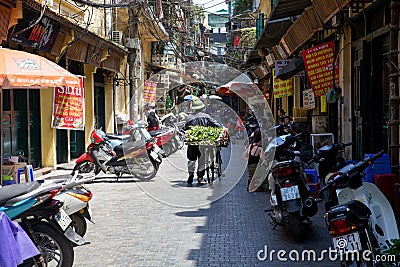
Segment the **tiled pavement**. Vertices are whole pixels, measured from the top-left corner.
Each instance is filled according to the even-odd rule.
[[[315,249],[319,251],[329,247],[331,241],[323,220],[323,208],[320,202],[320,211],[313,219],[313,224],[307,228],[307,239],[302,243],[294,243],[287,229],[282,227],[272,230],[270,221],[264,209],[268,207],[267,194],[262,192],[248,193],[245,188],[246,184],[245,174],[241,180],[245,164],[240,158],[242,146],[234,146],[230,154],[227,148],[223,152],[225,166],[228,161],[230,162],[223,178],[212,185],[188,187],[185,182],[187,177],[186,168],[185,151],[179,151],[163,161],[158,175],[149,182],[144,182],[127,177],[116,182],[115,177],[102,175],[92,184],[86,185],[95,194],[90,203],[96,225],[89,223],[86,238],[91,244],[75,248],[75,266],[248,266],[290,266],[295,265],[316,266],[321,264],[325,266],[340,266],[326,260],[322,262],[304,261],[296,262],[292,261],[278,262],[275,253],[274,261],[260,261],[257,257],[257,252],[267,247],[268,251],[284,249],[289,253],[294,248],[301,254],[303,249]]]

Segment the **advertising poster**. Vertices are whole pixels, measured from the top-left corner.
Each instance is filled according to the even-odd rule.
[[[326,93],[333,85],[333,74],[334,52],[334,42],[332,41],[327,43],[307,49],[302,51],[302,55],[306,70],[309,81],[314,92],[315,97],[318,97],[326,94]],[[336,63],[335,74],[335,83],[338,84],[339,82],[339,67]]]
[[[149,105],[150,106],[155,106],[157,97],[157,83],[155,82],[150,81],[146,80],[144,83],[144,103]]]
[[[84,97],[83,78],[84,77],[80,76],[80,87],[54,87],[53,103],[52,120],[51,127],[58,129],[84,130],[85,120]]]
[[[308,89],[303,91],[303,107],[308,110],[310,109],[314,109],[315,107],[315,100],[314,93],[312,89]]]
[[[277,78],[276,77],[275,73],[275,69],[273,69],[273,92],[274,98],[280,98],[285,96],[289,96],[293,95],[293,89],[292,78],[291,78],[287,80],[283,81]]]

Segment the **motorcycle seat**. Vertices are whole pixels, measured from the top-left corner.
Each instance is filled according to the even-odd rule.
[[[122,135],[110,134],[106,134],[106,136],[110,139],[126,140],[129,139],[130,135]]]
[[[161,129],[150,131],[149,132],[152,137],[165,133],[166,132],[170,130],[168,129],[162,128],[164,129]]]
[[[40,183],[35,181],[36,182],[31,182],[19,184],[10,185],[0,188],[0,206],[4,206],[7,202],[7,201],[11,199],[28,193],[36,189],[40,186]]]
[[[121,145],[123,150],[125,152],[137,149],[142,148],[145,146],[145,141],[141,140],[137,140],[139,141],[128,142]]]
[[[359,201],[355,200],[352,200],[348,202],[340,205],[337,205],[331,208],[328,212],[328,218],[327,216],[328,221],[329,221],[337,217],[348,216],[360,218],[367,218],[371,215],[371,211],[370,210],[366,205]]]

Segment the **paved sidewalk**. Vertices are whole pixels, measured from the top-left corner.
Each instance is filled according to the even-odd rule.
[[[246,188],[247,179],[242,170],[246,163],[240,159],[242,148],[233,146],[232,154],[224,150],[223,155],[224,168],[226,168],[225,177],[211,185],[187,187],[187,181],[185,150],[179,151],[163,161],[158,175],[150,181],[146,182],[127,176],[116,181],[116,177],[111,175],[100,175],[95,182],[86,186],[93,192],[93,198],[90,203],[96,225],[89,223],[86,238],[91,244],[75,248],[75,266],[240,266],[316,266],[322,264],[326,266],[339,266],[326,260],[322,262],[305,261],[301,262],[278,262],[275,252],[274,261],[259,261],[256,254],[267,246],[268,254],[272,250],[286,250],[297,249],[301,255],[302,249],[328,249],[331,241],[324,223],[322,205],[319,214],[313,218],[313,224],[307,228],[307,240],[302,243],[295,243],[287,230],[281,227],[273,231],[265,209],[269,206],[266,192],[247,193]],[[58,170],[42,177],[47,178],[53,176],[68,175],[69,170]]]

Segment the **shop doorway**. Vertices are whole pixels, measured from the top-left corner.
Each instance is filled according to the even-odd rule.
[[[353,66],[354,73],[353,94],[354,117],[353,124],[353,129],[355,129],[353,136],[353,140],[356,144],[355,157],[359,159],[363,158],[364,154],[373,154],[383,149],[387,154],[389,141],[388,130],[389,106],[388,69],[387,69],[389,46],[389,36],[386,34],[368,41],[362,42],[362,45],[355,49],[356,60]]]

